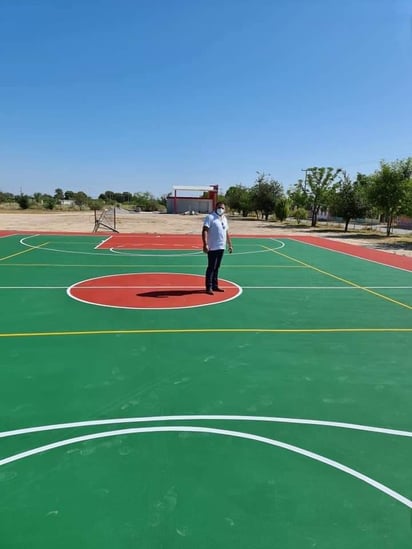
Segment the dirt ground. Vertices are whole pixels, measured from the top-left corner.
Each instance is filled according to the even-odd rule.
[[[396,236],[387,237],[380,233],[353,230],[345,233],[340,228],[326,227],[319,227],[314,229],[306,225],[296,226],[278,222],[239,218],[229,216],[230,231],[232,235],[263,235],[286,236],[290,234],[309,234],[377,249],[391,253],[412,257],[412,235]],[[74,211],[67,212],[21,211],[8,211],[0,210],[0,230],[40,232],[66,232],[93,233],[95,222],[94,212],[88,211],[84,212]],[[120,233],[199,234],[199,246],[201,229],[204,215],[190,215],[124,212],[120,211],[116,217],[116,228]],[[98,232],[107,232],[105,228],[100,228]]]

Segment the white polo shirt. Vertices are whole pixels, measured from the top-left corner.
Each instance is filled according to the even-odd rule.
[[[219,216],[216,212],[212,212],[206,216],[203,226],[208,228],[207,236],[207,240],[208,246],[210,251],[221,250],[221,249],[225,250],[226,246],[227,233],[228,229],[228,223],[227,219],[225,215]]]

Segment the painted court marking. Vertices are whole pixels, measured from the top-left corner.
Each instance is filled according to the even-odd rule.
[[[195,250],[197,251],[186,251],[184,252],[180,251],[176,251],[176,253],[163,253],[174,250],[169,250],[161,249],[156,253],[152,253],[149,251],[146,253],[140,251],[135,253],[130,252],[125,252],[115,248],[109,248],[110,252],[116,255],[130,257],[171,257],[175,258],[179,257],[198,256],[203,254],[203,251]]]
[[[412,266],[411,258],[406,256],[388,253],[384,251],[369,248],[369,249],[351,244],[322,239],[322,237],[313,237],[306,235],[302,237],[295,235],[290,235],[289,239],[304,243],[305,244],[325,250],[325,249],[339,253],[339,254],[381,265],[407,272],[412,272]],[[402,262],[408,265],[402,267]]]
[[[212,296],[205,293],[205,281],[203,275],[199,275],[175,273],[148,273],[130,273],[104,276],[81,281],[71,286],[67,290],[68,296],[78,301],[89,304],[107,307],[127,309],[176,309],[189,308],[212,305],[229,301],[238,297],[242,292],[242,288],[235,283],[220,279],[220,286],[224,291],[220,293],[215,292]]]
[[[284,238],[288,240],[299,242],[315,247],[335,252],[358,259],[370,262],[408,272],[412,271],[412,263],[407,257],[389,254],[376,250],[366,250],[363,248],[348,244],[332,242],[321,237],[312,237],[307,235],[301,236],[291,234]],[[50,248],[43,248],[51,251],[61,253],[85,255],[99,255],[108,257],[109,254],[94,252],[86,252],[71,250],[65,250]],[[285,245],[284,241],[267,235],[231,235],[234,237],[241,238],[266,239],[273,242],[280,242],[283,248]],[[20,244],[24,246],[33,247],[25,241],[31,238],[40,236],[40,234],[31,234],[20,239]],[[164,238],[172,235],[157,235],[158,237],[162,236]],[[64,235],[64,233],[46,233],[53,234]],[[257,253],[257,251],[251,251],[243,253]],[[240,253],[234,252],[234,256]],[[80,236],[91,236],[89,234]]]
[[[41,248],[47,245],[49,243],[47,242],[36,246],[32,246],[29,248],[12,254],[5,257],[0,258],[0,261],[4,261],[12,258]]]
[[[375,328],[305,328],[291,329],[254,327],[256,328],[199,328],[191,329],[187,328],[183,329],[166,328],[160,329],[126,329],[69,331],[41,332],[16,332],[0,333],[0,338],[29,337],[78,336],[105,335],[114,335],[121,334],[126,335],[163,334],[189,334],[234,333],[275,334],[312,334],[339,333],[343,334],[364,333],[412,333],[412,328],[397,327]]]
[[[170,254],[164,252],[168,250],[160,250],[156,253],[152,253],[148,250],[147,253],[137,252],[133,253],[129,252],[124,252],[114,248],[110,248],[109,251],[114,254],[123,257],[151,257],[164,258],[171,257],[175,258],[180,257],[187,257],[200,256],[205,253],[202,251],[190,252],[182,253],[182,252]],[[251,250],[242,252],[236,251],[231,254],[232,256],[239,255],[246,255],[266,253],[270,251],[265,249],[263,250]],[[271,248],[271,250],[277,250],[282,248],[285,246],[280,246],[276,248]]]
[[[327,457],[304,449],[297,446],[284,443],[278,440],[243,432],[205,427],[187,426],[162,426],[160,427],[147,427],[123,429],[90,434],[71,438],[59,441],[28,450],[0,460],[0,466],[15,462],[25,458],[49,451],[57,448],[87,441],[111,437],[147,433],[172,432],[181,432],[204,433],[225,436],[250,440],[266,444],[284,449],[309,458],[341,471],[367,484],[380,491],[404,505],[412,509],[412,501],[397,492],[368,476]]]
[[[114,248],[100,248],[96,245],[95,250],[99,249],[104,251],[84,251],[76,250],[58,249],[49,247],[43,247],[43,249],[48,251],[65,254],[72,254],[109,257],[115,255],[130,257],[166,257],[199,256],[204,253],[201,251],[195,252],[191,251],[187,253],[164,254],[160,248],[156,253],[150,253],[150,249],[145,253],[135,253],[123,252]],[[273,250],[279,250],[286,246],[283,241],[271,238],[271,241],[280,243],[279,247],[260,250],[251,250],[243,252],[236,251],[231,255],[251,255],[263,253],[267,253]],[[19,242],[24,246],[35,249],[41,246],[32,245],[27,241],[31,238],[41,236],[38,234],[22,237]],[[45,246],[45,244],[40,245]]]
[[[340,470],[370,485],[398,501],[407,507],[412,508],[412,501],[384,485],[365,475],[340,463],[321,455],[274,439],[263,437],[249,433],[205,427],[187,426],[160,426],[158,427],[145,427],[117,430],[74,437],[38,447],[0,460],[0,466],[31,456],[57,448],[80,442],[108,437],[146,433],[169,432],[185,432],[204,433],[241,438],[271,445],[302,455]],[[253,421],[282,421],[286,423],[296,423],[353,429],[405,437],[412,437],[412,433],[408,431],[399,431],[388,429],[350,424],[327,422],[322,422],[314,420],[295,420],[291,418],[262,418],[250,416],[169,416],[162,418],[129,418],[114,420],[104,420],[93,422],[81,422],[70,424],[61,424],[57,426],[47,426],[11,431],[0,433],[0,438],[20,434],[37,432],[55,429],[62,429],[70,427],[79,427],[89,425],[107,425],[115,423],[122,423],[178,420],[207,419],[226,419]],[[110,289],[123,289],[121,283],[117,288],[113,286],[103,286],[78,288],[81,296],[81,291],[96,289],[101,292]],[[158,286],[154,291],[169,290],[182,293],[182,287],[170,286]],[[356,289],[365,290],[365,288],[340,278],[344,283],[353,284],[348,288],[332,288],[335,289]],[[59,250],[50,250],[55,252],[95,255],[94,253]],[[370,330],[366,329],[361,331],[411,331],[411,329],[402,330],[398,329],[387,329]],[[295,330],[271,330],[259,330],[259,331],[280,332],[295,332]],[[157,296],[152,295],[147,297],[158,299],[167,299],[167,295],[162,297],[158,292]],[[150,286],[130,286],[130,289],[148,289]],[[251,329],[241,330],[209,330],[212,331],[255,331]],[[48,243],[37,246],[28,246],[33,249],[37,249],[46,245]],[[318,332],[318,330],[296,330],[300,332]],[[93,304],[104,306],[118,306],[99,303]],[[140,331],[136,333],[150,333],[151,331]],[[322,332],[329,331],[343,331],[341,330],[321,330]],[[276,248],[268,249],[263,251],[275,251]],[[241,252],[244,253],[263,253],[259,252]],[[164,331],[155,329],[155,333]],[[360,331],[356,330],[342,330],[344,331]],[[196,290],[195,286],[189,290]],[[152,307],[137,307],[141,308],[154,308]],[[109,333],[118,333],[116,330]],[[157,258],[160,255],[165,256],[161,254],[156,254]],[[191,329],[184,332],[190,333]],[[171,273],[159,273],[168,275]],[[129,276],[127,275],[114,275],[118,276]],[[98,333],[107,333],[103,331]],[[17,252],[20,254],[25,252]],[[213,303],[205,303],[204,305]],[[206,330],[198,330],[203,332]]]
[[[309,268],[315,271],[332,278],[343,283],[362,290],[374,296],[389,302],[396,305],[403,307],[409,310],[412,310],[412,306],[408,304],[401,302],[383,294],[374,291],[358,284],[348,279],[343,278],[328,271],[319,268],[281,252],[274,250],[270,250],[275,253],[292,261]]]
[[[233,421],[250,421],[291,424],[321,426],[371,432],[375,433],[412,438],[412,431],[409,431],[342,422],[336,422],[312,419],[265,416],[233,415],[221,415],[202,414],[198,415],[149,416],[145,417],[117,418],[113,419],[93,420],[46,425],[35,427],[23,428],[7,431],[0,432],[0,438],[5,438],[18,435],[57,430],[95,426],[147,422],[170,421],[214,420]]]
[[[339,291],[343,290],[348,291],[353,291],[367,289],[384,290],[382,289],[400,290],[404,289],[408,290],[412,289],[412,286],[365,286],[361,288],[346,286],[296,286],[242,286],[242,289],[255,290],[304,290],[325,291],[323,290]],[[67,290],[67,286],[12,286],[0,285],[0,290],[30,290],[34,289],[47,290]],[[147,284],[143,286],[136,286],[136,288],[147,288]],[[170,284],[163,287],[163,289],[170,288]],[[108,290],[114,286],[107,286]],[[67,268],[67,265],[63,266]]]

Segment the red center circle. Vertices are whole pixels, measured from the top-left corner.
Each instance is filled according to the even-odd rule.
[[[102,306],[133,309],[171,309],[197,307],[220,303],[234,299],[242,293],[242,289],[234,283],[221,279],[219,283],[223,292],[216,292],[212,295],[206,294],[204,276],[188,274],[168,273],[129,273],[94,278],[82,281],[71,286],[67,291],[68,295],[74,299],[87,303]]]

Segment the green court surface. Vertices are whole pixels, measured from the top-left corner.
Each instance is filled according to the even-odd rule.
[[[7,235],[0,238],[0,421],[0,549],[100,548],[190,549],[404,549],[412,547],[412,270],[383,264],[382,255],[354,257],[347,246],[341,251],[290,238],[233,237],[234,254],[224,256],[221,272],[223,294],[211,298],[202,293],[206,259],[188,235],[186,247],[174,248],[169,234],[155,250],[150,240],[146,247],[130,238],[127,247],[113,236],[102,248],[103,235]]]

